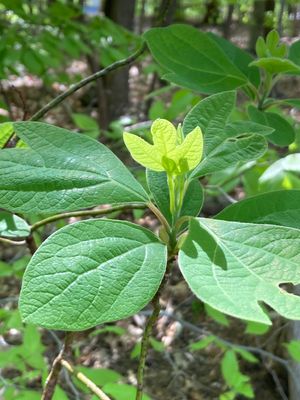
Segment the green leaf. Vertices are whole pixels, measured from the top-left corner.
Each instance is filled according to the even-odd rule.
[[[111,369],[103,368],[90,368],[82,366],[76,367],[76,372],[80,372],[82,373],[98,386],[102,387],[107,384],[113,383],[117,383],[118,381],[122,380],[122,376],[117,372]],[[74,383],[85,393],[90,393],[89,389],[80,381],[76,378],[74,378]]]
[[[204,158],[191,174],[194,177],[201,176],[225,169],[225,168],[236,165],[240,161],[249,161],[258,158],[263,155],[267,147],[265,138],[258,134],[250,132],[241,132],[241,128],[249,129],[250,125],[244,124],[231,124],[227,127],[227,121],[235,105],[236,93],[233,91],[221,93],[208,97],[197,104],[187,115],[183,124],[183,131],[185,134],[196,126],[200,126],[204,134]]]
[[[6,122],[1,124],[0,125],[0,148],[4,148],[3,147],[7,142],[13,133],[14,129],[13,128],[13,124],[10,122]]]
[[[105,322],[115,321],[133,315],[146,305],[152,298],[156,292],[165,272],[167,252],[165,246],[149,231],[136,225],[127,222],[108,220],[87,220],[66,226],[53,234],[42,244],[31,260],[24,275],[23,284],[20,297],[20,309],[23,320],[52,329],[73,330],[83,330]]]
[[[89,337],[93,337],[97,336],[101,334],[110,333],[117,334],[115,335],[121,336],[125,334],[127,330],[119,326],[113,325],[108,325],[102,328],[98,329],[97,329],[90,333]]]
[[[267,47],[264,38],[261,36],[259,36],[256,42],[255,48],[257,56],[260,58],[268,57],[267,56]]]
[[[288,58],[294,63],[299,66],[300,66],[300,40],[299,40],[297,41],[296,41],[290,46],[289,51]]]
[[[300,229],[300,190],[283,190],[266,193],[251,197],[230,205],[220,212],[215,218],[222,220],[244,222],[250,222],[260,224],[269,224],[280,225]]]
[[[205,310],[208,316],[210,317],[215,321],[220,324],[228,327],[230,323],[229,322],[228,318],[221,312],[212,307],[207,304],[204,304]]]
[[[141,342],[137,342],[132,350],[130,354],[130,358],[133,359],[135,359],[139,357],[141,352]]]
[[[0,211],[0,236],[7,237],[27,237],[30,233],[30,228],[26,221],[16,215],[14,215],[8,212],[4,211]]]
[[[238,362],[235,352],[232,350],[228,350],[223,357],[221,363],[221,367],[222,375],[225,381],[229,387],[235,387],[236,384],[240,374]]]
[[[264,136],[268,136],[274,132],[274,128],[251,121],[233,121],[235,122],[230,122],[226,125],[225,130],[229,133],[227,134],[232,134],[234,131],[234,135],[237,136],[245,134],[259,134]]]
[[[164,352],[166,350],[165,347],[164,343],[155,339],[156,338],[150,337],[150,342],[151,346],[155,351],[160,352]]]
[[[263,335],[269,331],[269,325],[264,324],[256,322],[251,321],[247,321],[246,324],[247,324],[246,326],[245,333],[250,334],[259,335]]]
[[[276,161],[268,168],[264,172],[259,179],[260,184],[263,184],[270,187],[270,183],[274,180],[278,180],[277,181],[285,179],[286,173],[292,172],[293,173],[300,174],[300,153],[294,153],[296,154],[291,154]]]
[[[295,131],[291,124],[285,119],[279,115],[271,112],[264,112],[257,109],[253,106],[248,106],[248,113],[251,120],[258,123],[263,125],[268,126],[274,129],[274,132],[268,135],[268,140],[273,143],[279,146],[286,146],[292,143],[295,139]]]
[[[172,216],[170,210],[170,202],[168,185],[167,180],[167,176],[165,172],[158,172],[147,170],[146,173],[147,179],[147,183],[150,191],[154,198],[155,203],[166,218],[169,223],[173,222],[172,221]],[[204,198],[203,188],[198,180],[192,180],[189,185],[183,201],[183,205],[181,211],[180,216],[196,216],[199,214],[203,204]]]
[[[215,336],[211,335],[204,338],[199,341],[192,343],[189,346],[190,350],[193,351],[201,350],[205,348],[212,343],[216,342],[215,341]]]
[[[73,113],[72,116],[73,119],[75,124],[82,130],[85,131],[98,131],[99,133],[99,127],[96,121],[91,117],[85,114],[79,113]]]
[[[231,61],[215,41],[209,37],[209,35],[194,28],[188,25],[181,25],[177,24],[164,28],[157,28],[151,29],[144,34],[147,43],[153,56],[156,60],[167,72],[164,78],[178,85],[207,94],[215,93],[221,91],[234,89],[243,85],[247,82],[246,76]]]
[[[47,124],[36,122],[20,122],[13,125],[19,137],[29,145],[31,149],[6,149],[0,151],[0,207],[24,213],[50,213],[85,208],[101,204],[110,203],[147,202],[147,195],[141,186],[113,153],[103,145],[93,139]]]
[[[298,98],[294,99],[286,99],[280,100],[286,104],[290,105],[290,106],[295,108],[300,109],[300,99],[296,99]]]
[[[300,271],[298,266],[300,261],[299,247],[300,243],[300,230],[272,225],[260,225],[199,218],[191,220],[189,233],[179,253],[179,265],[185,279],[193,292],[204,302],[224,313],[247,320],[270,324],[269,318],[259,304],[263,302],[267,304],[279,313],[287,318],[300,319],[300,298],[281,289],[280,284],[289,282],[295,284],[300,283]]]
[[[269,57],[267,58],[261,58],[250,63],[250,66],[255,66],[264,69],[271,74],[288,73],[296,73],[296,74],[300,73],[300,66],[297,65],[291,61],[287,59],[284,59],[276,57]]]
[[[123,136],[124,142],[134,160],[145,167],[155,171],[164,171],[164,167],[161,162],[161,158],[160,154],[154,151],[154,146],[148,143],[143,139],[136,135],[126,132],[124,132]]]
[[[288,343],[285,343],[284,345],[287,349],[289,354],[296,362],[300,363],[300,341],[298,340],[293,340]]]
[[[133,386],[128,385],[124,384],[117,384],[111,383],[109,384],[108,384],[103,387],[103,391],[107,394],[111,396],[113,396],[114,400],[135,400],[136,396],[136,388]],[[142,400],[151,400],[151,398],[145,394],[142,396]]]
[[[256,86],[258,86],[260,82],[260,76],[258,68],[254,67],[249,67],[249,65],[254,59],[250,54],[236,46],[234,44],[220,36],[217,35],[211,32],[208,32],[207,35],[216,42],[227,57],[229,57],[232,63],[248,78],[248,80]]]
[[[203,148],[203,139],[201,129],[196,127],[184,138],[181,137],[181,128],[179,125],[178,130],[168,121],[164,119],[156,119],[151,127],[151,132],[153,141],[153,145],[149,144],[143,139],[130,133],[124,132],[124,141],[126,146],[135,160],[146,168],[156,171],[165,171],[172,175],[181,175],[195,168],[201,160]]]
[[[253,398],[254,396],[252,388],[249,382],[249,377],[240,373],[238,361],[235,352],[232,350],[228,350],[222,359],[221,364],[221,371],[227,385],[231,388],[236,392],[245,396],[249,398]]]
[[[258,361],[258,359],[250,352],[246,350],[239,347],[234,347],[233,349],[235,353],[239,354],[243,359],[249,362],[253,363],[257,363]],[[269,326],[266,327],[269,329]],[[264,326],[266,326],[265,324]]]

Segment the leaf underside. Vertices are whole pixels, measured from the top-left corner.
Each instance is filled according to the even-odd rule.
[[[239,318],[269,324],[270,320],[260,304],[265,303],[285,317],[291,319],[300,319],[300,298],[287,292],[278,285],[290,282],[295,285],[300,283],[300,255],[299,251],[300,241],[300,230],[280,226],[251,224],[199,218],[192,220],[188,237],[184,243],[179,255],[179,265],[184,276],[191,289],[201,300],[220,311]]]

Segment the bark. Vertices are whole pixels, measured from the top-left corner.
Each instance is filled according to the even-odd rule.
[[[128,107],[129,99],[129,67],[125,67],[111,74],[104,79],[104,84],[107,102],[107,120],[111,121],[116,119],[125,113]],[[119,24],[129,30],[133,30],[135,5],[135,0],[107,0],[105,6],[104,11],[106,16],[118,24]]]
[[[252,22],[250,26],[249,48],[249,50],[253,53],[255,53],[255,45],[258,37],[263,35],[264,16],[265,8],[265,2],[261,0],[255,0],[253,4],[253,11]]]
[[[229,39],[230,37],[230,30],[232,23],[234,8],[234,4],[229,4],[227,8],[227,14],[226,18],[224,22],[223,29],[223,34],[224,38]]]

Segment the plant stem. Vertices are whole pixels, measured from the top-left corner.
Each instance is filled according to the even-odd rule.
[[[12,245],[26,245],[26,241],[25,240],[19,241],[11,240],[7,238],[1,237],[0,238],[0,242],[5,244]]]
[[[36,121],[42,118],[48,111],[52,109],[58,105],[68,97],[84,86],[98,79],[119,68],[130,64],[136,60],[146,49],[146,44],[143,42],[140,48],[127,58],[117,61],[103,69],[93,74],[70,86],[71,87],[62,93],[47,104],[30,118],[31,121]]]
[[[91,210],[75,211],[67,212],[51,216],[40,221],[39,221],[31,226],[31,232],[33,232],[42,226],[56,221],[62,219],[73,217],[94,216],[106,215],[107,214],[118,211],[122,211],[134,209],[143,209],[147,206],[143,204],[130,204],[124,205],[120,205],[108,208],[97,210]]]
[[[135,400],[142,400],[143,395],[145,366],[147,356],[149,347],[149,342],[152,331],[161,311],[160,298],[162,290],[163,290],[168,279],[169,273],[172,266],[172,258],[168,262],[166,272],[159,288],[154,297],[152,301],[153,310],[147,322],[144,330],[142,339],[141,344],[141,348],[137,373],[137,387],[136,396]]]
[[[85,375],[83,373],[79,372],[76,371],[69,362],[64,359],[61,359],[60,362],[63,367],[64,367],[72,374],[84,384],[87,388],[91,390],[92,393],[96,395],[99,399],[104,400],[111,400],[100,388]]]
[[[50,372],[46,380],[45,385],[41,399],[42,400],[51,400],[54,394],[56,386],[60,371],[62,366],[61,361],[65,355],[67,353],[70,351],[71,345],[73,338],[73,334],[69,332],[67,332],[65,338],[64,344],[58,355],[53,362]]]

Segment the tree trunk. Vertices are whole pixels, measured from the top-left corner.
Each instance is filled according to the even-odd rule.
[[[255,53],[255,45],[258,38],[258,37],[263,35],[264,16],[265,8],[265,2],[261,0],[255,0],[253,4],[253,13],[252,22],[250,26],[249,48],[249,52]]]
[[[107,105],[108,121],[113,121],[125,113],[127,109],[129,101],[129,67],[125,67],[115,72],[111,73],[104,79],[104,83],[107,100]],[[107,0],[104,9],[105,15],[116,23],[119,24],[129,30],[133,30],[135,5],[135,0]]]
[[[223,37],[227,39],[231,38],[230,37],[230,31],[232,23],[234,8],[234,4],[229,4],[227,7],[227,15],[223,25]]]

